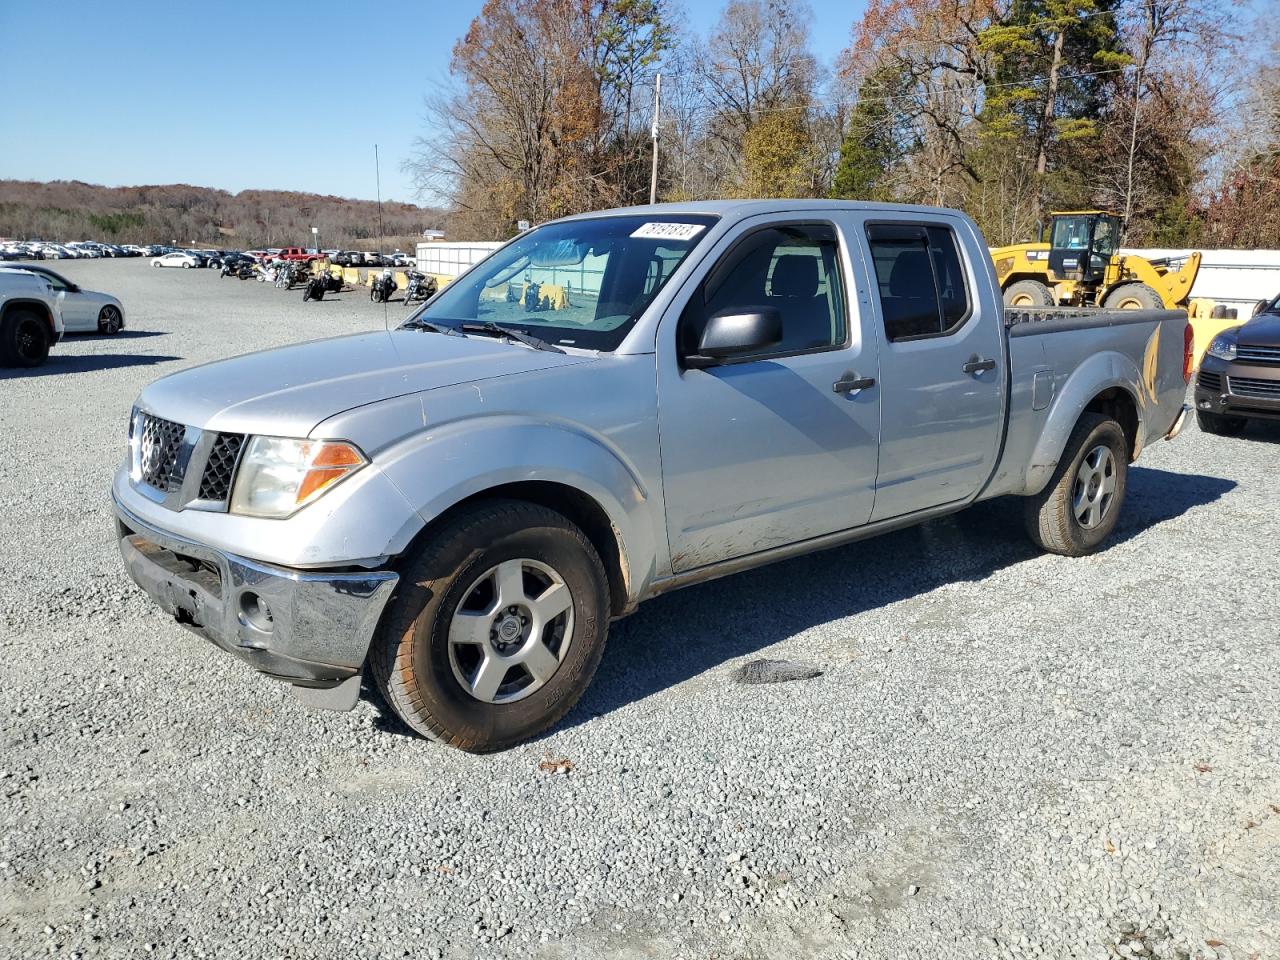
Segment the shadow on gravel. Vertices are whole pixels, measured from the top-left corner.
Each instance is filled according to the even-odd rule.
[[[146,366],[184,359],[176,356],[159,355],[94,354],[75,356],[51,355],[43,366],[30,369],[0,368],[0,380],[30,378],[139,366]]]
[[[771,565],[685,589],[645,602],[637,613],[612,625],[603,663],[582,699],[563,721],[545,735],[583,723],[689,679],[733,659],[752,654],[808,628],[925,593],[950,583],[982,580],[1004,568],[1041,555],[1025,536],[1020,499],[1004,498],[978,504],[955,515],[857,543]],[[1236,482],[1222,478],[1136,467],[1131,468],[1124,514],[1110,545],[1126,542],[1158,524],[1215,501],[1237,486]],[[387,706],[366,673],[360,696],[378,710],[374,728],[389,734],[416,737]]]
[[[137,339],[165,336],[170,334],[166,331],[150,331],[126,329],[114,334],[109,334],[94,332],[72,332],[66,334],[66,338],[78,341],[113,341]]]
[[[1040,555],[1024,534],[1021,500],[1007,498],[980,503],[955,515],[843,547],[787,561],[672,593],[645,603],[636,614],[613,625],[603,662],[590,688],[561,726],[574,726],[694,677],[731,659],[749,655],[804,630],[934,590],[949,583],[979,581],[1004,568]],[[1194,508],[1214,502],[1236,486],[1234,480],[1136,467],[1129,474],[1129,489],[1122,520],[1110,544],[1122,543]]]
[[[1244,440],[1280,442],[1280,421],[1260,420],[1254,419],[1249,421],[1245,431],[1241,436]]]

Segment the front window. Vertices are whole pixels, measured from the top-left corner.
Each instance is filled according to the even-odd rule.
[[[653,214],[580,219],[541,227],[522,235],[486,259],[462,279],[451,284],[414,318],[456,328],[464,323],[490,323],[524,332],[556,345],[601,350],[615,350],[682,261],[715,221],[715,217]]]
[[[1090,218],[1086,216],[1065,216],[1056,218],[1053,227],[1051,246],[1055,249],[1064,249],[1083,250],[1088,246],[1089,236]]]

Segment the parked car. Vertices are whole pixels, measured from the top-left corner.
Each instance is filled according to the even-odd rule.
[[[124,309],[120,301],[113,295],[84,289],[48,267],[30,264],[20,267],[4,267],[0,269],[5,271],[20,270],[43,280],[48,284],[57,300],[65,332],[94,332],[111,335],[118,333],[125,325]]]
[[[1197,422],[1201,429],[1210,434],[1236,435],[1244,431],[1250,419],[1280,420],[1280,296],[1262,305],[1247,323],[1218,334],[1207,348],[1196,379],[1195,400]]]
[[[173,267],[192,268],[201,266],[200,258],[186,251],[175,251],[151,259],[151,267]]]
[[[952,513],[980,499],[1020,496],[1030,538],[1042,549],[1076,557],[1099,549],[1118,523],[1131,463],[1147,445],[1181,430],[1192,340],[1184,311],[1005,309],[984,239],[971,219],[953,210],[884,204],[783,200],[656,206],[575,216],[524,232],[439,293],[399,328],[300,344],[188,369],[150,384],[136,401],[128,455],[112,485],[120,548],[130,575],[166,612],[266,673],[289,680],[311,705],[350,709],[366,669],[390,706],[416,732],[469,750],[494,750],[525,740],[557,721],[581,695],[599,664],[609,623],[650,597],[696,582]],[[590,256],[599,290],[555,297],[550,270],[579,267]]]
[[[279,251],[276,255],[276,259],[287,261],[310,261],[324,258],[320,254],[309,251],[300,247],[287,247]]]
[[[28,271],[15,269],[2,269],[0,273],[0,366],[32,368],[44,363],[52,346],[62,338],[63,324],[58,300],[47,282]]]

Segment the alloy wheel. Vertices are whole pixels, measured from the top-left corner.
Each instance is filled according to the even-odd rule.
[[[530,559],[510,559],[490,568],[468,586],[449,623],[448,654],[454,677],[470,696],[483,702],[498,704],[517,702],[542,688],[556,673],[569,650],[574,635],[573,598],[564,578],[549,565]]]
[[[1073,512],[1078,523],[1085,529],[1091,529],[1099,525],[1107,515],[1113,502],[1116,488],[1116,461],[1109,446],[1097,445],[1085,456],[1077,472],[1072,494]]]

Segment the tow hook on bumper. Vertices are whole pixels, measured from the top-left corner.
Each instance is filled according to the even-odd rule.
[[[1188,415],[1191,409],[1190,405],[1184,403],[1164,439],[1167,440],[1173,440],[1179,435],[1185,424]]]
[[[264,673],[291,683],[307,706],[349,710],[356,703],[364,659],[383,610],[399,578],[391,571],[324,572],[274,567],[205,546],[148,526],[117,503],[119,548],[130,577],[165,611],[186,627]]]

